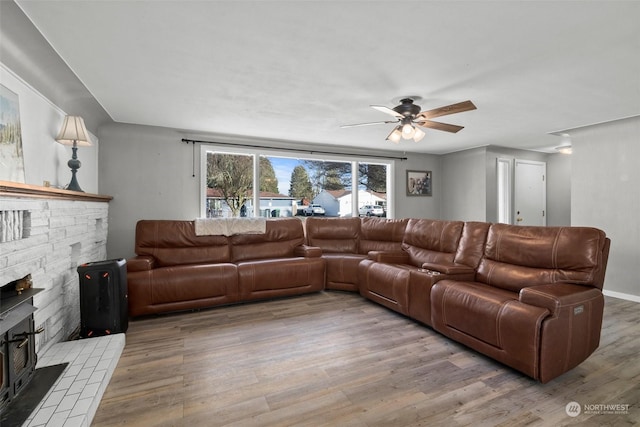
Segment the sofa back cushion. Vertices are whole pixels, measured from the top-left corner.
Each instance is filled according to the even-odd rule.
[[[406,228],[402,245],[402,249],[409,254],[411,264],[419,266],[426,262],[431,263],[439,263],[448,264],[453,263],[461,236],[464,224],[462,221],[446,221],[426,219],[409,219]]]
[[[307,245],[319,247],[326,253],[358,253],[358,243],[361,227],[361,222],[359,218],[324,218],[308,217],[305,222],[307,241]]]
[[[301,220],[297,218],[281,218],[279,219],[268,219],[266,223],[266,229],[264,234],[241,234],[230,236],[229,239],[231,247],[231,258],[232,262],[237,262],[247,260],[255,260],[269,258],[281,258],[294,256],[294,248],[304,244],[304,235],[303,226]]]
[[[366,254],[370,251],[400,251],[402,247],[402,243],[408,219],[391,219],[367,217],[361,219],[361,226],[359,244],[359,254]]]
[[[608,241],[603,231],[588,227],[552,227],[518,226],[502,224],[492,224],[489,230],[483,258],[478,268],[476,279],[487,284],[516,292],[527,286],[556,283],[573,283],[601,288],[608,251]]]
[[[491,224],[486,222],[465,222],[462,233],[456,253],[454,261],[457,264],[465,265],[476,269],[483,255],[488,232],[489,228]]]
[[[139,220],[136,226],[135,251],[137,255],[146,255],[154,257],[160,267],[175,265],[230,262],[230,251],[227,236],[195,236],[194,221],[160,220]]]

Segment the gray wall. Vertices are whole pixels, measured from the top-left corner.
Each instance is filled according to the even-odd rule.
[[[407,153],[408,160],[402,161],[396,161],[395,170],[395,218],[425,218],[438,219],[442,218],[441,214],[442,198],[443,194],[442,190],[445,180],[441,172],[441,165],[440,156],[411,153]],[[407,196],[406,170],[419,170],[432,171],[432,196]]]
[[[572,155],[558,154],[547,155],[547,176],[548,180],[547,197],[547,226],[571,226],[571,173]]]
[[[498,158],[510,159],[512,163],[516,159],[533,160],[547,163],[547,225],[570,225],[570,160],[570,156],[529,151],[496,146],[488,146],[449,154],[442,156],[443,188],[441,217],[445,219],[497,222],[497,183],[496,166]]]
[[[177,132],[161,128],[113,123],[100,127],[99,135],[105,139],[101,143],[99,176],[101,193],[113,196],[109,211],[109,230],[107,244],[108,258],[127,258],[133,255],[135,226],[136,222],[141,219],[193,219],[199,216],[199,167],[196,173],[196,178],[192,177],[192,149],[179,141],[181,137]]]
[[[612,241],[604,290],[623,294],[627,297],[632,295],[640,302],[640,284],[637,273],[640,262],[640,171],[638,164],[640,157],[640,116],[571,131],[573,149],[572,160],[571,218],[573,225],[595,226],[605,231]]]
[[[449,154],[442,156],[442,202],[441,215],[444,220],[486,221],[486,209],[487,175],[485,165],[486,150],[484,147]]]

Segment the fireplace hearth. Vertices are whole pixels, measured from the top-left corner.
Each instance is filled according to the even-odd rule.
[[[13,401],[20,398],[21,393],[33,378],[37,359],[35,347],[35,335],[44,331],[42,328],[35,330],[33,313],[37,310],[33,303],[33,296],[43,290],[30,287],[30,277],[26,277],[9,283],[0,288],[0,405],[0,410],[4,411]]]

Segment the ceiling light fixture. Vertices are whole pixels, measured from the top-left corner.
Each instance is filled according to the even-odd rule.
[[[564,133],[560,134],[562,141],[561,145],[557,147],[555,147],[555,150],[562,154],[572,154],[572,145],[571,136],[567,133]]]
[[[470,101],[461,102],[434,109],[422,111],[419,105],[414,104],[414,100],[422,99],[418,96],[412,96],[400,98],[400,104],[393,108],[389,108],[381,105],[371,105],[371,107],[379,111],[393,116],[395,120],[387,120],[375,122],[360,123],[340,126],[346,128],[381,124],[396,123],[396,127],[391,132],[386,139],[395,143],[399,143],[401,139],[410,140],[417,142],[421,141],[425,136],[425,132],[420,128],[429,128],[452,133],[455,133],[463,129],[463,126],[454,125],[433,121],[430,119],[437,117],[476,109],[476,106]]]
[[[570,145],[563,145],[561,146],[555,147],[555,150],[562,154],[572,154],[572,146]]]
[[[418,142],[424,138],[425,134],[422,130],[417,127],[415,129],[414,137],[413,135],[413,140],[416,142]]]
[[[415,127],[410,124],[404,124],[402,127],[402,137],[405,139],[412,139],[415,134]]]
[[[388,135],[386,139],[398,144],[402,136],[401,127],[402,126],[396,126],[392,132]]]

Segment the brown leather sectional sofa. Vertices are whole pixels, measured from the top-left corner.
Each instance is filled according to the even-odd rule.
[[[359,292],[362,296],[423,323],[444,335],[518,370],[544,383],[573,368],[586,359],[599,345],[604,302],[602,291],[610,241],[601,230],[587,227],[525,227],[477,222],[445,221],[424,219],[338,218],[310,218],[303,222],[295,218],[267,220],[266,234],[223,236],[195,236],[192,221],[139,221],[136,231],[136,257],[128,260],[129,307],[131,316],[206,307],[256,299],[294,295],[328,289]]]

